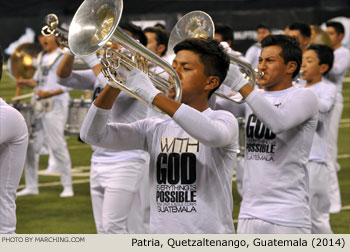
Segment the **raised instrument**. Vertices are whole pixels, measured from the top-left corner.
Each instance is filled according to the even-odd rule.
[[[215,32],[215,27],[211,17],[206,13],[202,11],[192,11],[183,16],[176,24],[172,30],[169,37],[168,48],[168,57],[172,60],[175,56],[173,49],[175,45],[184,40],[190,38],[198,38],[213,39]],[[241,60],[236,56],[228,52],[230,59],[231,63],[237,65],[240,69],[240,70],[246,78],[252,85],[256,85],[256,71],[252,68],[250,64]],[[244,99],[228,97],[220,92],[216,91],[215,94],[223,98],[228,99],[237,103],[243,103]],[[263,76],[263,73],[259,74]]]
[[[112,84],[139,100],[147,104],[143,99],[132,92],[125,84],[125,79],[117,73],[121,65],[128,70],[137,68],[147,74],[155,86],[166,94],[174,87],[175,93],[175,100],[180,102],[182,96],[180,80],[176,72],[169,63],[162,59],[130,36],[117,26],[122,15],[123,5],[123,0],[85,0],[78,9],[73,18],[69,29],[68,38],[69,47],[73,53],[79,56],[86,56],[96,52],[105,46],[105,50],[102,62],[102,71]],[[161,67],[169,75],[173,82],[167,80],[149,70],[148,63]],[[124,49],[118,50],[104,45],[108,42],[121,45]],[[126,49],[129,53],[124,53]]]

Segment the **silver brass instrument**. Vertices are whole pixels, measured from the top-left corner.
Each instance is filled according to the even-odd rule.
[[[175,96],[174,100],[181,101],[182,93],[180,80],[176,72],[171,65],[156,55],[137,41],[132,38],[126,33],[118,27],[123,8],[123,0],[85,0],[78,9],[73,18],[69,29],[68,38],[69,47],[73,53],[79,56],[85,56],[94,53],[103,47],[105,48],[104,56],[101,62],[102,63],[103,73],[113,85],[139,100],[147,104],[143,99],[132,92],[128,87],[124,85],[125,79],[117,73],[121,65],[128,70],[137,68],[147,74],[155,86],[157,88],[168,95],[170,89],[174,88],[175,92]],[[174,82],[173,83],[152,72],[148,68],[149,64],[157,65],[166,71]],[[108,42],[121,45],[124,49],[118,50],[104,45]],[[122,52],[126,49],[128,53]]]
[[[42,28],[41,33],[42,35],[46,36],[55,35],[57,43],[65,47],[68,47],[68,31],[59,25],[59,21],[58,17],[54,14],[49,14],[45,17],[44,22],[47,24]]]
[[[172,30],[169,37],[168,48],[168,57],[172,59],[175,57],[173,49],[175,45],[184,40],[190,38],[200,38],[213,39],[215,32],[215,27],[211,17],[206,13],[202,11],[192,11],[183,16],[177,23]],[[228,53],[231,63],[237,65],[240,69],[240,70],[253,87],[256,83],[256,73],[249,63],[242,61],[236,56],[232,54]],[[225,95],[220,93],[216,90],[215,94],[221,97],[237,103],[242,103],[243,99],[234,98],[230,98]]]

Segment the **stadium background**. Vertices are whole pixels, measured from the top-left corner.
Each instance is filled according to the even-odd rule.
[[[231,25],[235,32],[235,38],[234,48],[244,53],[249,46],[254,42],[256,24],[263,23],[269,26],[276,31],[281,31],[289,24],[295,22],[302,22],[319,25],[332,18],[342,16],[349,17],[350,10],[348,0],[289,0],[281,1],[277,0],[265,1],[249,0],[203,1],[195,0],[189,1],[171,0],[146,0],[142,1],[132,0],[124,0],[123,20],[132,21],[147,21],[151,22],[160,21],[164,22],[168,31],[172,29],[178,18],[190,11],[195,10],[205,11],[213,18],[214,22],[223,22]],[[18,198],[17,203],[17,233],[39,234],[52,233],[96,233],[92,214],[88,181],[91,152],[90,146],[79,142],[76,136],[67,136],[73,167],[72,171],[74,184],[75,198],[58,198],[61,188],[59,176],[55,175],[50,176],[44,175],[39,175],[40,191],[39,196],[29,196]],[[0,24],[1,30],[0,43],[4,49],[12,42],[18,39],[24,32],[26,27],[31,27],[34,31],[39,32],[43,24],[44,17],[50,13],[55,13],[63,21],[68,24],[82,0],[58,0],[52,1],[30,0],[2,0],[0,4]],[[344,102],[344,109],[339,131],[339,150],[338,157],[342,168],[338,175],[341,189],[343,209],[340,213],[331,215],[332,228],[335,233],[350,233],[350,89],[350,80],[349,72],[343,86]],[[4,75],[0,87],[0,96],[10,103],[15,90],[15,82],[8,76],[5,65]],[[233,180],[234,209],[233,217],[236,221],[238,215],[240,198],[236,190],[236,184]],[[40,170],[47,168],[47,155],[42,155],[40,159]],[[71,98],[79,98],[84,94],[79,91],[71,91]],[[22,177],[20,188],[23,188],[24,182]],[[31,92],[31,89],[25,89],[23,93]]]

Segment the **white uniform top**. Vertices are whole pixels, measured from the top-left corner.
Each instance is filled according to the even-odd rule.
[[[336,88],[334,84],[327,82],[323,77],[322,81],[315,84],[309,87],[308,88],[314,92],[318,98],[319,110],[318,122],[315,134],[313,140],[313,142],[310,153],[309,160],[321,163],[327,163],[327,134],[329,127],[330,112],[333,107],[335,103],[336,97]]]
[[[105,124],[110,114],[110,110],[104,110],[92,105],[84,121],[81,131],[81,137],[88,142],[110,148],[123,149],[142,149],[148,151],[151,157],[150,164],[150,183],[151,215],[150,228],[152,233],[234,233],[234,229],[232,217],[233,202],[232,195],[232,184],[233,166],[237,150],[238,128],[237,122],[233,115],[225,111],[214,111],[208,109],[201,113],[186,105],[182,104],[173,117],[165,120],[157,119],[146,119],[130,124]]]
[[[55,51],[49,54],[48,53],[44,53],[40,62],[39,61],[40,66],[35,73],[33,79],[38,83],[34,90],[37,91],[41,90],[46,91],[54,91],[59,89],[63,89],[63,93],[58,95],[52,96],[53,102],[60,101],[68,103],[70,97],[68,92],[72,89],[60,85],[56,79],[56,72],[63,55],[61,49],[57,48]]]
[[[26,156],[26,152],[28,144],[28,130],[23,116],[15,109],[8,105],[5,101],[0,98],[0,234],[9,233],[14,233],[16,225],[16,207],[15,202],[16,196],[16,192],[24,166]]]
[[[253,69],[256,69],[258,65],[258,62],[261,51],[261,46],[258,46],[260,45],[256,43],[254,44],[248,48],[247,53],[246,51],[245,57],[248,63],[250,63]]]
[[[342,91],[343,81],[348,69],[350,65],[350,53],[349,49],[341,46],[342,47],[340,47],[334,51],[334,62],[332,67],[325,77],[332,82],[336,84],[337,90],[337,100],[342,100]]]
[[[109,121],[113,122],[130,123],[145,118],[147,113],[147,107],[141,102],[124,92],[121,92],[112,108],[112,113]],[[57,77],[57,81],[62,85],[78,89],[94,89],[93,100],[101,93],[106,84],[101,84],[101,83],[92,70],[83,70],[81,71],[73,71],[69,77],[65,78],[61,78]],[[104,163],[111,163],[129,160],[147,160],[146,152],[140,150],[120,151],[95,146],[91,146],[94,151],[91,158],[91,162]],[[124,114],[123,111],[127,111]]]
[[[243,186],[243,199],[240,210],[239,218],[256,218],[279,225],[311,228],[308,192],[308,173],[306,167],[313,138],[317,123],[317,116],[318,110],[317,97],[310,90],[293,87],[284,90],[271,92],[254,90],[246,99],[247,104],[246,127],[246,147]]]

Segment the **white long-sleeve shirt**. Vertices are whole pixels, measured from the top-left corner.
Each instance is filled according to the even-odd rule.
[[[262,48],[261,50],[261,47],[256,43],[254,44],[248,48],[247,53],[246,51],[245,57],[248,63],[250,63],[253,69],[256,69],[258,65],[258,62]]]
[[[93,104],[84,121],[81,131],[81,137],[85,141],[98,146],[120,150],[137,149],[148,151],[151,157],[150,166],[151,232],[156,233],[234,233],[234,228],[232,218],[233,201],[232,196],[232,186],[233,164],[236,155],[238,136],[238,127],[236,119],[229,113],[225,111],[213,111],[209,108],[202,113],[182,104],[172,118],[164,119],[146,119],[129,124],[113,123],[107,123],[111,111],[100,109]]]
[[[59,65],[63,57],[62,51],[59,47],[53,52],[49,53],[44,53],[39,64],[39,66],[34,75],[33,78],[36,81],[37,85],[35,88],[35,91],[43,90],[44,91],[55,91],[62,88],[63,93],[58,95],[52,96],[53,102],[61,102],[67,105],[70,97],[68,92],[72,89],[60,85],[57,81],[56,76],[56,72]]]
[[[308,198],[308,175],[306,167],[317,122],[318,107],[317,98],[313,92],[306,89],[292,87],[284,90],[271,92],[254,90],[246,99],[247,104],[246,111],[246,148],[243,187],[244,193],[240,211],[239,218],[257,218],[279,225],[311,228],[310,213]]]
[[[347,71],[349,69],[350,63],[350,53],[349,49],[342,46],[340,47],[334,51],[334,62],[332,67],[325,77],[333,83],[336,84],[337,92],[337,100],[341,100],[342,102],[342,91],[343,81]]]
[[[337,93],[336,86],[332,83],[330,83],[323,78],[322,81],[315,84],[307,88],[314,92],[318,99],[319,109],[318,123],[314,137],[313,142],[310,153],[309,160],[321,163],[327,163],[327,134],[329,130],[330,116],[330,112],[334,105],[336,100],[336,91]]]
[[[132,97],[124,92],[121,92],[119,99],[116,100],[115,105],[113,105],[112,112],[109,119],[110,122],[130,123],[142,119],[146,117],[147,112],[147,108],[143,103]],[[107,83],[101,83],[102,78],[97,78],[92,70],[80,70],[78,71],[73,71],[69,77],[65,78],[61,78],[57,77],[57,80],[61,85],[82,90],[94,90],[93,99],[97,97],[102,91],[106,84]],[[91,159],[91,162],[106,163],[110,163],[119,162],[127,160],[146,160],[147,158],[146,153],[140,150],[136,150],[118,151],[111,149],[94,146],[92,146],[93,152]]]

